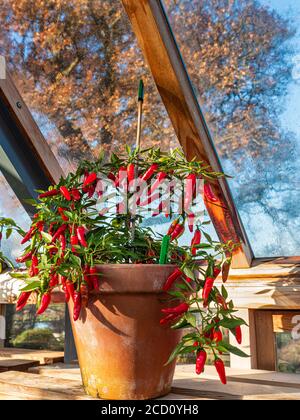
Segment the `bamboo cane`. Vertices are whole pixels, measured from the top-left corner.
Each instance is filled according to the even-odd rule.
[[[142,124],[143,111],[144,93],[144,85],[143,80],[140,80],[139,84],[138,95],[138,120],[137,129],[136,148],[139,149],[140,147],[141,140]]]
[[[143,80],[140,80],[139,84],[138,93],[138,114],[137,129],[136,146],[136,150],[140,149],[141,140],[142,126],[143,109],[144,95],[144,85]],[[131,225],[131,235],[133,241],[135,237],[135,219],[134,216]],[[137,172],[136,175],[137,177]]]

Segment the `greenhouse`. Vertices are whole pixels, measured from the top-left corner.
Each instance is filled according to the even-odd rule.
[[[300,241],[297,232],[300,227],[300,180],[299,175],[300,119],[300,2],[288,0],[59,0],[0,0],[0,400],[96,400],[103,406],[102,414],[122,414],[132,417],[138,400],[148,401],[149,414],[181,414],[179,403],[168,405],[167,400],[192,400],[196,411],[199,400],[300,400]],[[111,401],[128,401],[128,412],[106,404]],[[150,411],[162,405],[176,411]]]

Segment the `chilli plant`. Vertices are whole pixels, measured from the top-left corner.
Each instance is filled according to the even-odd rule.
[[[218,355],[228,351],[242,356],[246,355],[223,340],[221,328],[227,328],[235,335],[237,342],[241,343],[241,326],[245,321],[236,317],[232,301],[228,301],[228,296],[224,286],[219,290],[214,283],[219,274],[226,283],[234,244],[230,242],[225,244],[213,241],[205,231],[206,223],[201,223],[202,213],[197,211],[203,198],[219,205],[213,187],[214,180],[224,175],[214,172],[202,162],[194,160],[188,162],[179,149],[167,154],[158,149],[139,150],[131,151],[127,146],[125,154],[113,154],[108,162],[102,154],[96,162],[83,161],[75,173],[71,173],[46,191],[39,191],[39,200],[31,203],[37,208],[30,230],[24,235],[21,243],[26,247],[22,256],[18,258],[17,262],[26,264],[28,271],[25,279],[26,285],[21,291],[16,310],[22,310],[32,293],[37,297],[37,314],[42,314],[50,304],[53,291],[59,287],[64,291],[66,301],[74,300],[74,322],[78,319],[89,301],[89,296],[101,292],[101,276],[96,267],[102,264],[174,264],[174,271],[164,285],[164,291],[170,300],[170,307],[162,310],[161,328],[167,324],[174,329],[188,329],[170,357],[169,363],[179,354],[196,353],[196,373],[201,374],[205,366],[208,351],[212,351],[215,358],[215,365],[222,382],[226,382],[224,364]],[[154,233],[146,222],[151,217],[166,217],[170,222],[170,228],[165,236]],[[191,246],[179,246],[178,240],[187,228],[193,235]]]

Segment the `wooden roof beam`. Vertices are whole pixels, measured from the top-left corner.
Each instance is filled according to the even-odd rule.
[[[222,171],[221,165],[203,115],[200,108],[185,66],[162,4],[161,0],[121,0],[128,15],[140,46],[147,61],[157,87],[170,118],[178,138],[188,159],[195,157],[209,164],[214,171]],[[234,251],[233,266],[241,268],[250,266],[253,259],[251,247],[235,206],[226,179],[221,179],[215,182],[214,188],[219,200],[219,203],[205,202],[208,212],[221,241],[226,242],[230,240],[242,244]]]

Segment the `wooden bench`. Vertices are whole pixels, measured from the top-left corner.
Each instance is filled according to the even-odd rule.
[[[194,366],[188,365],[178,365],[176,371],[172,391],[168,396],[160,398],[160,400],[184,400],[188,399],[195,400],[300,400],[300,375],[284,374],[261,371],[248,371],[233,369],[227,369],[228,385],[224,386],[220,383],[213,367],[207,367],[205,373],[199,377],[194,374]],[[58,399],[69,400],[92,400],[93,398],[86,396],[82,387],[79,366],[72,364],[66,365],[61,363],[52,365],[29,368],[30,373],[14,372],[0,373],[0,399],[54,400]]]
[[[29,369],[39,365],[39,361],[19,359],[3,359],[5,360],[0,360],[0,373],[8,371],[12,371],[27,372],[28,370]]]

